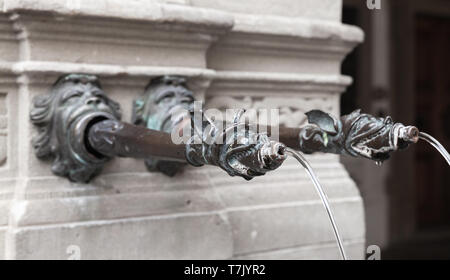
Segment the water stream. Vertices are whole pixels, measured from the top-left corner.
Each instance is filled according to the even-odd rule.
[[[342,258],[342,259],[346,260],[347,258],[345,252],[339,232],[330,206],[326,195],[324,192],[322,187],[312,169],[307,160],[303,156],[302,154],[290,148],[286,148],[285,153],[295,158],[306,170],[309,176],[314,184],[316,190],[319,195],[322,202],[326,210],[333,229],[334,233]]]
[[[419,134],[419,138],[426,141],[427,142],[435,148],[435,149],[439,151],[439,152],[444,158],[447,162],[449,166],[450,164],[450,156],[446,149],[441,145],[439,141],[438,141],[434,138],[428,134],[423,132],[420,132]]]
[[[347,259],[339,231],[332,211],[327,197],[323,190],[321,185],[308,162],[301,153],[289,148],[286,148],[285,153],[295,158],[306,170],[315,187],[316,190],[319,195],[324,207],[325,207],[327,213],[334,232],[335,237],[343,260]],[[434,138],[428,134],[423,132],[419,132],[419,138],[427,142],[437,150],[442,155],[450,166],[450,155],[444,147]]]

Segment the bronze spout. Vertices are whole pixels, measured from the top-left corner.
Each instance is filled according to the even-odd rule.
[[[300,130],[299,137],[299,146],[300,150],[306,153],[320,152],[331,153],[367,158],[379,162],[388,159],[393,151],[406,148],[411,143],[417,143],[419,135],[419,130],[413,126],[405,126],[400,123],[394,123],[390,117],[382,118],[377,118],[368,114],[362,114],[357,110],[348,115],[345,115],[338,119],[324,112],[318,110],[314,110],[307,113],[309,123]]]
[[[406,142],[411,143],[417,143],[419,139],[419,131],[416,127],[412,126],[406,126],[408,127],[404,127],[399,130],[399,138]]]
[[[278,168],[286,158],[284,154],[284,145],[274,141],[270,141],[267,135],[255,133],[245,128],[235,132],[228,127],[224,131],[231,131],[232,135],[224,143],[216,141],[225,134],[217,130],[214,134],[205,133],[200,136],[194,134],[186,144],[174,144],[170,134],[163,132],[129,124],[116,120],[109,119],[100,121],[92,125],[88,131],[86,144],[89,150],[104,157],[110,158],[115,157],[149,158],[150,157],[167,161],[187,162],[194,166],[201,166],[206,164],[219,166],[232,176],[239,176],[249,180],[256,176],[264,175],[268,171]],[[204,140],[209,137],[216,138],[208,143]]]

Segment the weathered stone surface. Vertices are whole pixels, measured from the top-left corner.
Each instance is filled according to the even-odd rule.
[[[315,190],[304,169],[296,161],[289,160],[281,168],[263,177],[256,178],[249,182],[245,182],[236,178],[219,176],[220,171],[208,166],[211,179],[226,210],[230,224],[233,230],[234,246],[234,255],[250,254],[254,252],[266,251],[331,242],[335,241],[332,229],[325,210]],[[360,196],[354,184],[347,176],[341,165],[334,160],[335,156],[325,155],[308,157],[329,199],[343,239],[347,241],[364,240],[365,232],[364,213]]]
[[[10,182],[4,180],[0,180],[0,261],[4,258],[6,239],[5,241],[5,235],[8,228],[9,218],[10,204],[11,206],[10,200],[12,197],[12,192],[13,188],[7,184]]]
[[[15,83],[17,77],[8,72],[8,64],[3,64],[0,57],[0,259],[3,259],[5,244],[5,234],[9,220],[10,202],[13,197],[16,181],[15,177],[18,171],[17,164],[18,160],[16,156],[17,150],[17,146],[12,144],[17,140],[17,119],[15,115],[17,104],[17,99]]]
[[[7,144],[8,136],[8,119],[6,99],[7,95],[3,93],[0,93],[0,168],[6,164],[7,157],[8,143]]]
[[[309,201],[305,203],[299,202],[285,205],[281,204],[265,207],[264,206],[258,207],[255,210],[249,209],[238,210],[229,212],[229,219],[233,229],[234,239],[234,250],[235,254],[239,254],[283,248],[295,247],[295,246],[330,242],[334,240],[333,232],[327,217],[326,212],[319,201]],[[362,205],[362,201],[354,199],[345,199],[341,202],[331,202],[343,240],[350,240],[364,237],[364,216],[361,210]]]
[[[22,53],[21,60],[28,61],[39,61],[104,64],[141,66],[142,65],[190,67],[203,68],[206,63],[204,54],[210,43],[216,39],[217,31],[188,25],[175,26],[151,22],[128,22],[109,19],[101,19],[92,20],[84,18],[70,17],[61,17],[54,15],[21,14],[12,17],[20,37],[25,37],[31,46],[26,53]],[[77,46],[76,52],[72,49],[73,44]],[[116,56],[110,56],[111,53],[121,54]]]
[[[161,180],[162,175],[156,174],[135,173],[132,177],[141,177],[146,182],[125,184],[133,179],[129,176],[120,179],[118,175],[112,176],[105,176],[99,180],[110,181],[103,186],[78,187],[72,190],[56,185],[51,188],[29,188],[25,195],[27,200],[14,205],[23,211],[16,211],[17,216],[11,216],[11,222],[18,226],[23,226],[39,224],[50,224],[68,222],[76,222],[108,219],[127,218],[154,215],[163,215],[187,213],[201,213],[220,210],[222,206],[220,201],[207,182],[200,182],[201,175],[197,172],[190,176],[182,183],[171,182],[165,178]],[[112,178],[119,178],[118,182],[112,182]],[[66,192],[57,191],[65,188]],[[151,186],[147,183],[152,180]],[[46,184],[51,183],[47,179]],[[104,188],[98,191],[97,188]]]
[[[284,260],[341,260],[342,258],[337,247],[336,243],[325,243],[315,245],[290,248],[258,253],[237,256],[236,259],[265,260],[277,260],[281,259]],[[364,241],[354,241],[350,242],[344,242],[344,245],[346,252],[348,260],[359,260],[365,258],[365,246]]]
[[[237,0],[229,0],[225,1],[219,0],[189,0],[194,5],[213,8],[228,11],[235,13],[255,14],[264,15],[277,15],[285,17],[301,17],[315,20],[320,19],[334,21],[340,21],[341,17],[341,10],[342,0],[324,0],[320,1],[312,0],[293,1],[287,0],[248,0],[244,2]]]
[[[81,259],[223,259],[231,257],[232,240],[229,226],[227,222],[220,214],[212,213],[202,213],[200,214],[176,214],[172,216],[138,217],[116,220],[107,220],[82,223],[55,225],[42,225],[18,228],[9,232],[10,238],[6,257],[17,259],[67,259],[71,256],[67,251],[69,247],[78,246]]]
[[[192,8],[188,6],[170,5],[166,5],[160,1],[148,0],[134,0],[130,1],[100,0],[96,1],[82,0],[69,1],[49,0],[44,1],[34,0],[3,0],[3,13],[24,12],[55,13],[59,15],[70,16],[90,16],[104,18],[113,18],[129,20],[138,20],[151,22],[168,24],[179,23],[188,25],[192,24],[212,29],[227,27],[231,27],[233,23],[233,17],[228,14],[215,9],[206,9]]]
[[[340,65],[343,58],[355,45],[363,40],[363,32],[358,28],[338,23],[319,21],[310,21],[303,19],[292,19],[284,17],[257,16],[251,15],[236,15],[234,26],[230,33],[222,36],[218,42],[214,44],[208,54],[208,65],[216,70],[297,73],[318,74],[340,74]]]
[[[0,63],[5,62],[9,62],[17,60],[19,55],[18,44],[16,37],[14,33],[13,26],[9,19],[8,15],[0,13]],[[1,7],[1,2],[0,5]],[[1,65],[0,68],[1,70]]]
[[[0,204],[0,215],[1,213],[0,220],[0,227],[9,225],[8,224],[9,212],[10,207],[10,203],[9,199],[11,199],[11,193],[4,190],[2,190],[1,194],[0,192],[1,197]],[[4,181],[1,183],[5,183]]]
[[[6,227],[0,227],[0,260],[3,260],[5,256],[4,257],[5,252],[5,248],[6,240],[5,242]]]

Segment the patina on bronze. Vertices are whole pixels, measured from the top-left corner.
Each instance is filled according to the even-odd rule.
[[[107,97],[103,91],[97,78],[91,75],[71,74],[62,77],[54,84],[49,94],[44,96],[37,96],[33,101],[30,117],[31,121],[38,129],[38,133],[32,140],[36,155],[39,159],[52,159],[52,172],[59,176],[64,176],[75,182],[86,182],[99,173],[102,167],[110,158],[100,155],[94,150],[89,150],[85,144],[85,132],[91,124],[97,121],[107,119],[120,119],[121,113],[119,105]]]
[[[144,126],[150,129],[171,133],[177,125],[181,122],[188,112],[193,109],[194,95],[188,88],[184,77],[176,76],[163,76],[152,79],[146,88],[144,94],[135,100],[133,104],[133,112],[132,123]],[[152,158],[146,158],[145,163],[149,171],[158,171],[170,176],[174,176],[185,164],[176,162]]]
[[[122,157],[145,158],[151,157],[158,160],[166,160],[174,162],[187,162],[193,166],[212,165],[218,166],[224,170],[231,176],[239,176],[249,180],[256,176],[264,175],[268,171],[278,168],[286,158],[284,154],[284,145],[274,141],[270,141],[267,135],[254,132],[245,125],[237,123],[222,130],[212,129],[207,129],[211,124],[208,120],[200,125],[195,123],[192,129],[192,135],[187,144],[174,144],[170,134],[163,132],[129,124],[116,120],[103,120],[91,126],[87,135],[89,149],[94,150],[108,158],[116,156]]]
[[[175,134],[184,132],[183,125],[191,125],[188,130],[191,136],[186,143],[187,155],[188,162],[192,165],[197,166],[207,164],[219,166],[232,176],[241,176],[249,180],[258,175],[262,175],[270,169],[272,164],[278,168],[285,156],[273,152],[276,146],[281,146],[270,141],[268,136],[251,131],[248,125],[239,124],[237,119],[235,123],[227,125],[216,123],[208,119],[203,113],[199,112],[200,120],[181,123],[185,120],[191,118],[190,113],[194,115],[194,94],[188,89],[185,77],[167,76],[157,77],[151,80],[143,95],[134,101],[132,122],[137,125],[141,125],[151,129],[171,133],[176,129]],[[146,158],[146,164],[149,171],[159,171],[172,177],[183,167],[182,163],[154,158]],[[265,159],[268,164],[261,163],[257,156]],[[283,159],[278,163],[278,157]]]
[[[390,117],[382,118],[377,118],[367,114],[361,114],[359,110],[338,119],[320,110],[313,110],[307,113],[309,124],[300,128],[293,128],[279,127],[279,140],[287,146],[301,151],[305,153],[323,152],[367,158],[377,162],[381,162],[389,158],[390,153],[399,149],[404,149],[408,144],[418,142],[418,129],[411,126],[407,127],[399,123],[394,123]],[[177,76],[164,76],[153,79],[143,96],[135,101],[133,123],[144,125],[149,128],[164,131],[170,133],[176,130],[184,130],[179,127],[182,119],[186,117],[186,113],[193,108],[194,99],[191,91],[187,88],[185,79]],[[150,170],[161,171],[169,175],[175,174],[182,166],[175,163],[150,159],[146,162]],[[208,125],[197,127],[198,132],[209,134],[205,130]],[[204,115],[197,123],[203,123]],[[269,136],[272,129],[269,126]]]
[[[186,145],[186,153],[188,162],[192,165],[197,166],[201,166],[205,164],[210,164],[218,166],[224,170],[231,176],[239,176],[249,180],[257,176],[263,175],[268,171],[276,169],[283,163],[286,158],[284,153],[285,145],[275,141],[270,140],[267,134],[263,133],[259,133],[246,124],[239,122],[244,110],[237,112],[233,124],[227,125],[222,130],[220,123],[212,121],[206,115],[202,115],[202,121],[194,121],[194,117],[191,118],[191,122],[192,136]]]
[[[389,158],[392,152],[401,149],[405,149],[409,144],[418,142],[419,137],[419,130],[413,126],[405,126],[400,123],[394,123],[390,117],[383,118],[379,118],[366,114],[362,114],[357,110],[348,115],[345,115],[338,119],[325,112],[318,110],[313,110],[305,114],[307,114],[309,124],[301,128],[299,135],[299,150],[305,153],[323,152],[367,158],[377,162],[381,162]]]
[[[188,144],[174,145],[170,133],[164,132],[179,122],[172,117],[177,109],[188,109],[193,100],[192,94],[182,87],[183,80],[176,78],[166,78],[162,81],[168,88],[161,89],[159,81],[156,87],[150,86],[154,94],[150,94],[151,103],[148,108],[150,112],[148,121],[159,130],[124,123],[119,120],[121,116],[119,105],[107,97],[101,88],[96,76],[81,74],[72,74],[60,78],[54,85],[49,95],[36,97],[30,115],[32,123],[38,127],[38,135],[32,140],[37,157],[42,159],[53,158],[52,169],[54,174],[66,177],[75,182],[87,182],[100,172],[104,164],[114,156],[153,159],[157,161],[166,161],[171,164],[187,162],[197,166],[205,164],[217,165],[233,176],[241,176],[248,179],[279,167],[285,157],[282,153],[282,144],[269,141],[266,135],[258,134],[244,127],[232,135],[233,140],[223,143],[219,141],[205,142],[206,138],[218,140],[217,136],[228,134],[230,126],[222,130],[209,130],[200,123],[196,127],[192,127],[192,131],[202,130],[200,134],[193,133]],[[134,118],[137,123],[141,120],[139,114]],[[203,138],[199,143],[195,142],[199,136]],[[230,128],[235,131],[237,123]],[[179,106],[180,103],[188,106]]]
[[[87,182],[97,174],[108,160],[116,156],[146,159],[149,167],[169,175],[174,174],[183,163],[187,162],[194,166],[200,166],[206,164],[218,166],[232,176],[239,176],[248,180],[279,167],[285,159],[285,145],[306,153],[320,152],[341,154],[367,158],[380,162],[389,158],[390,153],[396,150],[405,148],[411,143],[417,142],[419,134],[417,128],[393,122],[390,117],[384,118],[377,118],[367,114],[361,114],[359,110],[338,119],[322,111],[314,110],[307,113],[309,124],[299,128],[280,128],[279,135],[282,143],[270,140],[269,136],[240,121],[243,111],[238,112],[233,123],[229,124],[213,121],[200,111],[200,120],[195,120],[195,113],[192,109],[194,99],[192,93],[187,89],[184,79],[179,77],[164,77],[156,79],[147,89],[147,93],[135,102],[134,122],[143,126],[127,124],[120,121],[120,110],[119,105],[107,97],[102,90],[97,78],[91,75],[73,74],[60,78],[54,85],[49,95],[36,97],[30,114],[31,122],[38,127],[38,135],[32,140],[37,156],[42,159],[53,158],[52,170],[56,175],[68,177],[73,182]],[[181,135],[189,130],[188,141],[184,144],[175,144],[169,132]]]

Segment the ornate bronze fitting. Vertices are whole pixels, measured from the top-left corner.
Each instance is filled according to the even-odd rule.
[[[107,97],[101,88],[97,78],[91,75],[71,74],[60,78],[53,86],[49,95],[35,97],[30,115],[31,121],[38,129],[38,135],[32,139],[37,157],[41,159],[52,159],[52,170],[54,174],[67,177],[74,182],[87,182],[101,171],[102,166],[114,156],[124,157],[145,158],[149,170],[162,172],[168,175],[173,175],[187,162],[194,166],[200,166],[206,164],[218,166],[232,176],[239,176],[249,180],[279,167],[285,161],[285,143],[290,147],[306,153],[320,152],[341,154],[367,158],[380,162],[387,159],[393,151],[406,148],[409,144],[417,142],[419,138],[419,131],[415,127],[393,122],[390,117],[384,118],[377,118],[367,114],[361,114],[359,110],[338,119],[322,111],[314,110],[307,113],[309,124],[300,128],[281,128],[279,136],[282,143],[270,140],[267,134],[258,132],[255,126],[239,122],[244,110],[238,111],[232,124],[211,120],[201,110],[194,111],[194,94],[188,89],[184,78],[175,76],[166,76],[155,79],[149,84],[144,95],[134,102],[133,122],[139,126],[128,124],[120,121],[120,109],[118,104]],[[181,136],[187,142],[174,143],[173,135]]]
[[[215,123],[208,118],[200,111],[200,120],[193,122],[194,118],[189,115],[194,113],[194,94],[187,88],[185,77],[173,76],[164,76],[153,79],[147,87],[144,94],[134,102],[132,122],[137,125],[142,125],[150,129],[171,133],[183,130],[180,124],[187,119],[192,121],[189,130],[192,136],[186,143],[186,156],[189,164],[196,166],[207,164],[219,166],[232,176],[241,176],[247,179],[263,174],[279,166],[285,158],[282,154],[284,145],[270,141],[267,135],[257,133],[250,130],[248,126],[236,122],[223,130],[218,128],[228,125]],[[185,165],[179,162],[163,160],[156,158],[149,158],[144,161],[149,171],[159,171],[172,177]]]
[[[231,176],[239,176],[249,180],[257,176],[263,175],[267,172],[276,169],[283,163],[286,158],[284,144],[270,140],[267,134],[258,133],[245,123],[239,123],[240,118],[244,112],[244,109],[237,113],[233,124],[229,125],[222,123],[215,123],[202,113],[202,121],[196,121],[194,116],[191,117],[191,121],[192,136],[186,145],[186,157],[188,162],[194,166],[201,166],[205,164],[216,165],[224,170]],[[225,126],[224,129],[219,128]]]
[[[367,158],[377,162],[381,162],[389,158],[391,152],[401,149],[405,149],[409,144],[418,142],[419,136],[419,130],[413,126],[405,126],[400,123],[394,123],[390,117],[383,118],[379,118],[366,114],[362,114],[357,110],[348,115],[345,115],[338,119],[320,110],[313,110],[305,114],[307,115],[309,124],[301,128],[299,135],[299,147],[302,152],[307,153],[319,152],[341,154]]]
[[[187,162],[194,166],[201,166],[206,164],[219,166],[232,176],[241,176],[248,180],[256,176],[263,175],[268,171],[276,169],[285,159],[283,144],[269,140],[268,135],[255,133],[245,125],[237,123],[220,131],[215,125],[211,126],[210,120],[195,125],[194,129],[199,131],[193,133],[186,144],[174,144],[170,134],[163,132],[129,124],[116,120],[104,120],[93,125],[88,131],[88,142],[91,148],[105,156],[110,157],[118,156],[122,157],[145,158],[151,158],[173,162]]]
[[[99,121],[107,119],[120,119],[121,115],[119,104],[108,98],[103,91],[97,78],[91,75],[72,74],[62,77],[54,84],[49,94],[44,96],[38,96],[34,99],[30,115],[31,122],[38,128],[38,133],[32,140],[36,155],[40,159],[53,159],[51,170],[54,174],[66,177],[75,182],[86,182],[100,172],[103,166],[110,158],[102,155],[94,150],[90,149],[85,145],[86,137],[86,132],[91,125]]]

